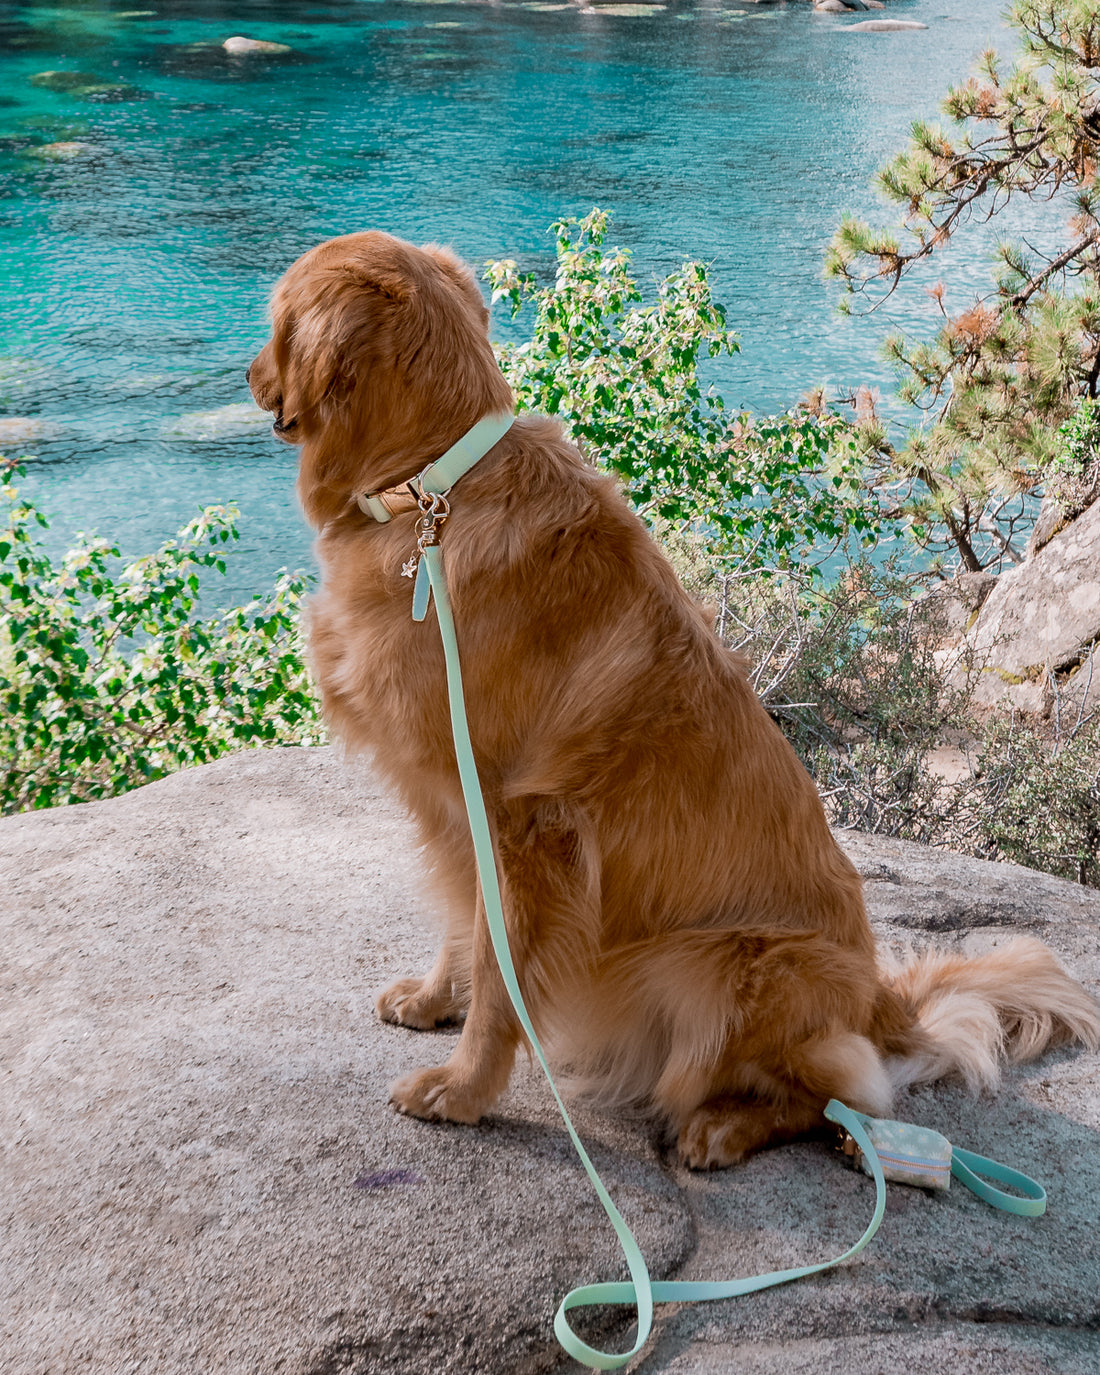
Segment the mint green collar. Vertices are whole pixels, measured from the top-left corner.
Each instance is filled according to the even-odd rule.
[[[421,492],[432,495],[443,495],[491,449],[510,429],[514,421],[514,413],[509,412],[483,417],[439,458],[427,466],[412,482]],[[402,484],[398,487],[379,492],[359,494],[356,499],[361,510],[381,523],[388,523],[394,513],[389,498],[395,495],[405,496],[409,484]]]

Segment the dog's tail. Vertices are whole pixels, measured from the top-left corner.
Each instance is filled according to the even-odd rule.
[[[1019,938],[982,956],[967,957],[928,950],[904,964],[883,964],[884,1000],[899,1002],[912,1031],[888,1037],[882,1045],[895,1089],[959,1074],[974,1092],[996,1088],[1003,1061],[1025,1062],[1060,1044],[1079,1043],[1094,1051],[1100,1048],[1100,1008],[1094,998],[1064,971],[1052,953],[1036,939]]]

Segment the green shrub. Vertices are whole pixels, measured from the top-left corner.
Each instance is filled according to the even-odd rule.
[[[795,575],[765,581],[722,573],[690,537],[663,532],[687,585],[714,608],[718,632],[727,643],[747,656],[754,687],[814,777],[833,825],[911,840],[986,859],[1010,861],[1100,888],[1100,689],[1084,699],[1076,712],[1063,711],[1046,723],[1028,715],[973,710],[968,685],[949,676],[941,653],[946,629],[939,600],[924,596],[921,579],[867,563],[853,563],[829,585]],[[940,766],[945,746],[952,755],[950,772]]]
[[[1062,445],[1047,468],[1045,480],[1047,497],[1056,503],[1062,520],[1072,519],[1100,496],[1100,402],[1090,396],[1079,401],[1072,416],[1058,428],[1057,433]]]
[[[224,571],[226,546],[237,537],[233,507],[212,507],[152,555],[123,566],[117,548],[104,540],[81,538],[56,567],[35,535],[48,522],[12,485],[20,470],[9,470],[0,490],[6,508],[6,527],[0,527],[0,811],[9,812],[106,797],[248,744],[316,743],[322,736],[315,699],[303,664],[297,614],[303,579],[281,575],[273,592],[245,607],[205,617],[199,612],[199,570]]]
[[[700,360],[738,352],[736,336],[726,328],[725,310],[714,301],[705,264],[688,262],[657,285],[654,302],[647,304],[630,268],[630,253],[605,246],[608,216],[596,208],[582,219],[563,219],[555,224],[557,263],[554,285],[541,286],[510,259],[489,263],[486,273],[494,302],[504,301],[530,325],[531,339],[519,345],[500,345],[497,356],[522,408],[558,416],[584,452],[622,478],[628,495],[644,518],[698,531],[721,560],[770,574],[775,569],[816,569],[849,536],[871,544],[885,528],[875,492],[867,488],[852,429],[833,416],[798,413],[766,418],[728,410],[722,397],[700,379]]]
[[[1094,887],[1100,887],[1100,716],[1095,712],[1061,732],[1037,732],[1032,725],[1013,718],[993,719],[986,724],[976,767],[977,779],[989,820],[985,840],[989,857],[1007,859]]]

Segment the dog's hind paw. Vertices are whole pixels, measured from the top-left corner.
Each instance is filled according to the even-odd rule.
[[[677,1151],[681,1162],[694,1169],[718,1169],[738,1163],[748,1155],[767,1146],[791,1141],[819,1129],[822,1123],[821,1105],[811,1101],[789,1103],[783,1108],[761,1102],[743,1101],[730,1096],[719,1095],[706,1101],[694,1109],[682,1126],[678,1136]]]
[[[414,1071],[395,1082],[391,1089],[390,1101],[401,1113],[432,1121],[449,1121],[467,1124],[475,1124],[482,1116],[482,1104],[474,1101],[469,1092],[455,1082],[453,1073],[448,1066]]]
[[[704,1170],[726,1167],[739,1162],[755,1143],[744,1131],[744,1125],[736,1113],[723,1103],[706,1103],[694,1112],[678,1134],[677,1153],[682,1163],[693,1169]]]
[[[430,984],[428,979],[404,978],[396,981],[385,989],[376,999],[376,1011],[382,1021],[420,1030],[429,1030],[439,1026],[456,1023],[462,1019],[465,1009],[449,990],[445,992]]]

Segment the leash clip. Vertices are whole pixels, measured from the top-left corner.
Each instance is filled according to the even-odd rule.
[[[421,515],[417,523],[417,549],[402,567],[402,577],[416,578],[420,561],[425,549],[439,543],[439,530],[451,513],[446,493],[435,493],[423,491],[419,478],[408,485],[416,498]]]
[[[834,1148],[853,1169],[861,1169],[863,1160],[863,1153],[852,1134],[841,1127]]]

